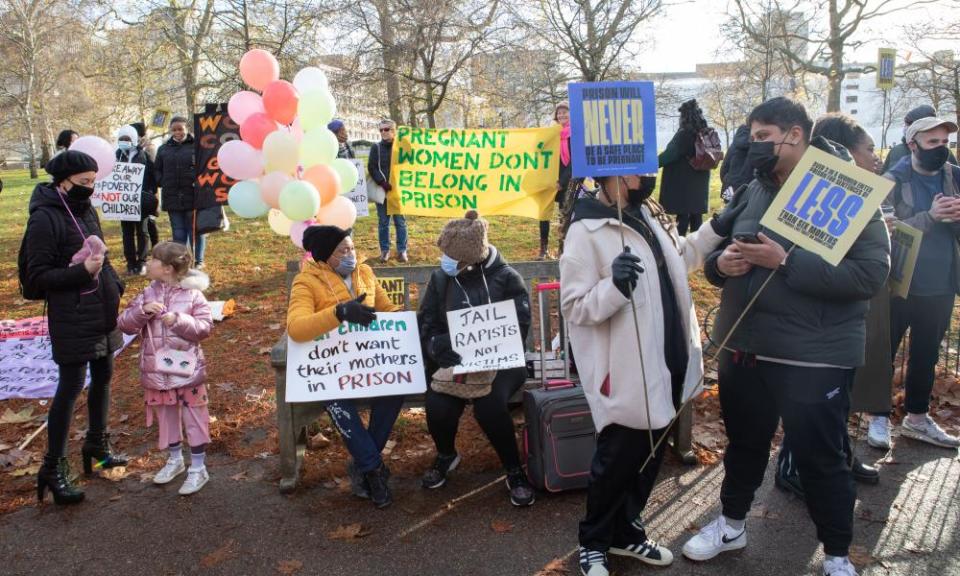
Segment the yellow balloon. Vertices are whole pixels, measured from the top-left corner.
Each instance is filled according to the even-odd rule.
[[[299,160],[299,144],[293,135],[280,129],[270,133],[263,142],[263,155],[265,167],[265,172],[281,172],[285,174],[292,174],[296,172]]]
[[[271,229],[277,234],[283,236],[289,236],[293,222],[289,219],[278,209],[271,209],[268,214],[268,223]]]

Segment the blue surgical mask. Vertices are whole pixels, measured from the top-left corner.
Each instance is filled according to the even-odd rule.
[[[339,274],[344,277],[348,276],[355,270],[357,262],[356,261],[356,257],[351,255],[352,256],[345,256],[341,258],[339,263],[335,270]]]
[[[455,260],[451,258],[445,254],[441,254],[440,261],[440,266],[443,271],[448,275],[452,277],[456,276],[459,272],[459,261]]]
[[[118,148],[122,151],[128,151],[133,149],[135,145],[131,142],[127,141],[119,141],[118,144]]]

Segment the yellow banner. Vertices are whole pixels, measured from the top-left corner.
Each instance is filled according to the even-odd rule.
[[[548,221],[552,214],[559,171],[559,127],[493,130],[455,129],[424,129],[399,126],[393,148],[390,179],[393,190],[387,196],[388,213],[451,218],[462,217],[467,209],[477,209],[482,216],[511,215]]]
[[[891,190],[893,182],[810,146],[761,219],[761,224],[807,250],[819,255],[832,265],[838,265]]]
[[[405,279],[402,277],[378,277],[377,280],[387,293],[390,298],[392,303],[399,306],[405,306],[405,302],[404,298],[405,294]]]

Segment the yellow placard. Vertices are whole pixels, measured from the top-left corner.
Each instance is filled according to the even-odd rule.
[[[894,183],[811,146],[801,159],[761,220],[762,225],[809,251],[819,255],[832,265],[838,265],[886,197]]]
[[[895,62],[896,54],[896,50],[891,48],[880,48],[878,52],[877,79],[876,86],[883,90],[893,89],[894,84]]]
[[[419,215],[450,218],[461,217],[467,209],[476,209],[483,215],[512,215],[548,221],[552,214],[559,171],[559,126],[543,128],[490,130],[460,129],[425,129],[399,126],[393,147],[390,181],[393,189],[386,199],[389,214]]]
[[[378,277],[377,280],[387,293],[394,305],[403,306],[405,305],[404,299],[405,291],[405,279],[402,277]]]
[[[903,298],[908,296],[919,253],[920,245],[922,241],[923,233],[919,230],[902,222],[896,222],[891,235],[891,266],[889,282],[892,295]]]
[[[154,128],[161,129],[166,128],[169,121],[172,117],[172,113],[170,110],[162,108],[157,108],[154,112],[154,114],[151,119],[150,126]]]

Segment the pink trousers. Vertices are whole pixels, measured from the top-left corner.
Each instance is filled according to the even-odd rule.
[[[164,449],[172,445],[182,442],[185,429],[188,446],[199,446],[211,442],[209,427],[210,418],[207,403],[206,390],[204,384],[195,387],[165,391],[146,390],[146,423],[148,427],[152,425],[153,416],[156,416],[159,432],[158,447]]]

